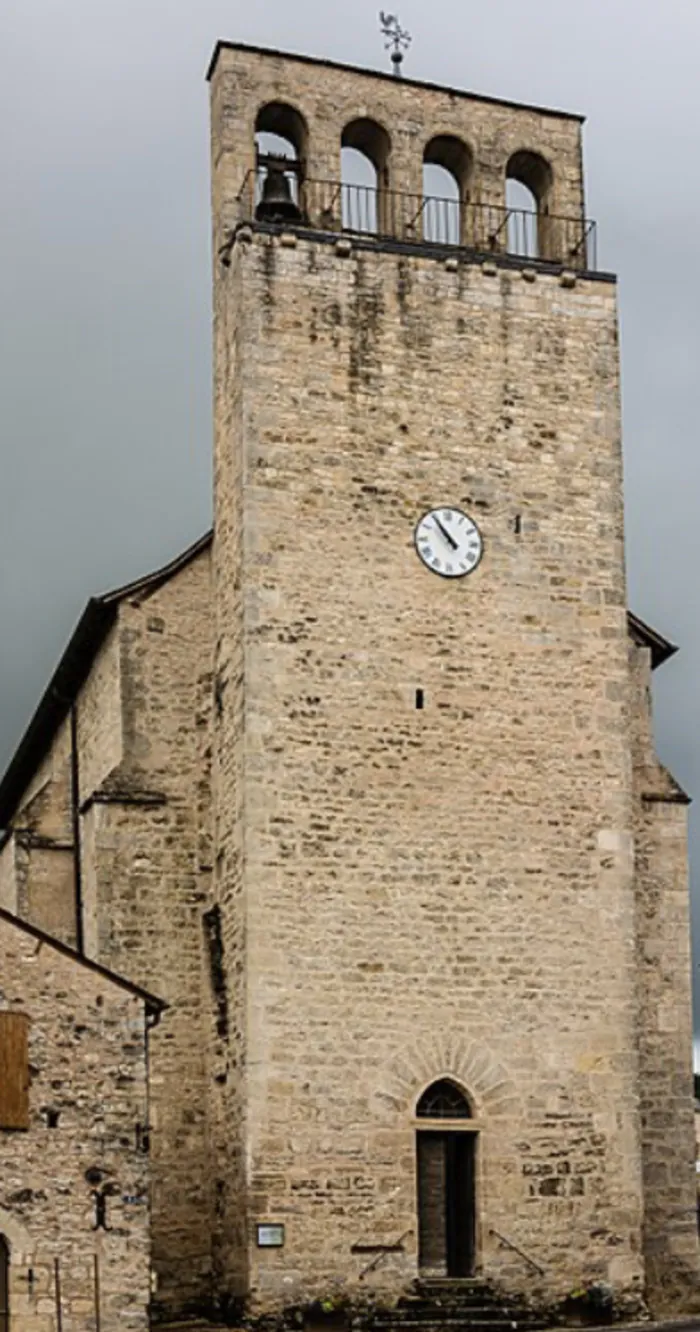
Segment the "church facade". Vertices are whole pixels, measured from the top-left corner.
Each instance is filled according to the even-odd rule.
[[[215,330],[215,530],[159,572],[90,603],[0,786],[0,905],[4,930],[33,929],[61,946],[63,963],[127,990],[123,1002],[158,1015],[139,1029],[149,1106],[140,1143],[149,1193],[151,1312],[165,1319],[198,1310],[274,1313],[315,1300],[392,1302],[421,1274],[457,1280],[478,1276],[544,1306],[560,1305],[574,1289],[606,1288],[619,1310],[690,1308],[697,1286],[686,820],[687,798],[653,752],[649,674],[674,648],[626,609],[616,283],[596,268],[584,207],[580,118],[294,56],[220,43],[210,66]],[[22,1246],[9,1235],[20,1189],[0,1197],[8,1284],[23,1293],[27,1254],[43,1249],[45,1216],[60,1211],[47,1176],[41,1210],[22,1220]],[[33,997],[15,984],[11,949],[0,973],[0,1010],[25,1015],[29,1037],[27,1133],[44,1132],[45,1113],[32,1091],[32,1035],[45,1023],[46,986]],[[132,1137],[115,1131],[105,1143],[119,1233],[137,1216],[127,1184]],[[365,153],[377,175],[372,190],[342,183],[341,146]],[[424,163],[450,171],[458,186],[456,203],[423,196]],[[531,189],[536,208],[525,218],[504,207],[507,176]],[[87,1215],[65,1246],[117,1243]],[[70,1097],[51,1141],[85,1131]],[[0,1161],[15,1150],[17,1126],[3,1126],[0,1093]],[[261,150],[260,134],[287,140],[288,158]],[[107,1039],[92,1055],[97,1071],[112,1058]]]

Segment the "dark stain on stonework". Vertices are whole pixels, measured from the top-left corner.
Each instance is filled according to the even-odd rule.
[[[5,1205],[9,1207],[16,1206],[22,1206],[36,1202],[45,1201],[47,1194],[42,1190],[34,1190],[30,1188],[25,1188],[9,1195],[5,1199]]]
[[[326,307],[323,312],[324,322],[331,328],[331,341],[332,345],[335,349],[339,348],[341,340],[341,335],[340,331],[343,323],[343,314],[341,304],[337,301],[331,301]]]
[[[262,299],[264,305],[270,312],[275,303],[275,296],[274,287],[276,275],[276,257],[274,243],[271,239],[262,249],[262,265],[263,288]]]
[[[354,290],[350,305],[349,389],[354,392],[363,385],[371,389],[379,364],[377,351],[381,330],[381,323],[384,312],[384,303],[381,290],[367,286],[364,256],[358,256],[355,272]]]
[[[403,323],[409,318],[408,302],[412,289],[412,281],[410,264],[406,258],[399,258],[397,265],[397,295],[400,317]]]
[[[229,1029],[228,1006],[224,960],[224,951],[221,927],[221,914],[220,909],[217,904],[202,916],[208,950],[211,983],[216,1005],[216,1023],[217,1035],[222,1039],[227,1038]]]

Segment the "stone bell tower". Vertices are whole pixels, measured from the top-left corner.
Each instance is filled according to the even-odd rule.
[[[646,1252],[640,1033],[639,908],[633,839],[638,810],[630,732],[630,653],[624,575],[616,281],[595,269],[594,230],[584,217],[580,118],[277,52],[219,43],[211,65],[215,317],[216,861],[222,981],[213,1052],[212,1137],[217,1160],[217,1277],[221,1287],[270,1309],[332,1294],[393,1298],[420,1272],[456,1278],[478,1274],[547,1302],[595,1282],[609,1286],[619,1307],[633,1308],[644,1292]],[[695,1260],[694,1220],[680,1205],[669,1252],[689,1268]],[[342,180],[341,147],[364,153],[375,175],[372,187]],[[440,165],[456,182],[450,199],[424,194],[424,165]],[[532,191],[530,213],[505,208],[508,177]],[[684,1031],[688,985],[681,979],[669,999]],[[290,156],[268,151],[255,133],[285,138]],[[692,1201],[693,1178],[683,1163],[679,1198]],[[650,1239],[666,1254],[661,1228]]]

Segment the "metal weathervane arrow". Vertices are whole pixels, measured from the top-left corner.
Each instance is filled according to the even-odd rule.
[[[404,53],[409,49],[412,39],[411,34],[401,26],[398,15],[390,14],[380,11],[379,17],[381,30],[384,36],[388,39],[385,44],[385,49],[390,50],[395,77],[401,77],[401,67],[404,57]]]

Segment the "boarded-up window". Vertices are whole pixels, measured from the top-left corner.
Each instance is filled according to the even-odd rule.
[[[28,1018],[24,1013],[0,1012],[0,1130],[7,1129],[25,1130],[29,1128],[29,1113]]]

